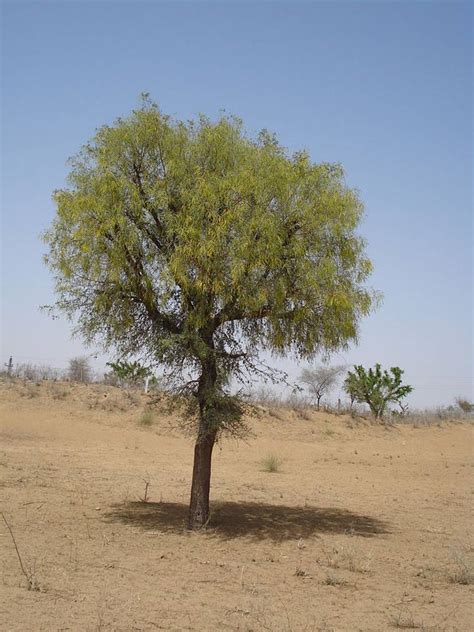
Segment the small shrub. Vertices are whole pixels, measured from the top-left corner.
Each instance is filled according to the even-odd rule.
[[[153,424],[154,420],[154,416],[152,411],[150,410],[145,410],[142,414],[139,420],[140,425],[145,426],[150,426]]]
[[[270,473],[274,473],[279,472],[282,464],[282,462],[280,458],[273,454],[268,454],[262,461],[262,467],[264,471]]]
[[[450,578],[453,583],[464,585],[470,585],[474,584],[474,566],[471,559],[468,558],[467,554],[463,551],[454,551],[452,554],[452,558],[455,565],[455,570],[451,573]]]
[[[402,629],[417,629],[424,628],[423,624],[416,622],[414,617],[412,613],[408,611],[401,611],[391,618],[391,626],[395,628]]]
[[[336,575],[331,573],[327,573],[325,578],[322,582],[326,585],[335,586],[343,586],[347,585],[347,581]]]

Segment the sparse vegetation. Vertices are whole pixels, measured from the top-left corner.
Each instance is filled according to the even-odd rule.
[[[13,530],[10,524],[7,520],[5,515],[2,511],[1,513],[3,520],[10,534],[14,546],[21,571],[27,582],[27,590],[32,591],[39,591],[40,587],[36,573],[36,564],[35,560],[29,565],[25,564],[20,553]]]
[[[263,458],[261,462],[262,467],[263,471],[270,473],[276,473],[280,471],[282,465],[282,461],[277,455],[273,454],[269,454]]]
[[[146,409],[141,415],[139,419],[139,421],[140,425],[145,426],[149,426],[153,425],[154,421],[154,416],[153,411],[149,410],[151,409]]]
[[[455,568],[449,573],[450,580],[454,583],[464,585],[470,585],[474,584],[474,561],[472,551],[467,551],[464,549],[459,547],[453,551],[451,557]]]
[[[347,427],[347,420],[322,411],[307,422],[292,408],[281,409],[285,422],[275,423],[266,410],[250,420],[257,442],[233,444],[230,460],[218,459],[219,497],[204,536],[186,533],[186,463],[189,442],[175,433],[165,439],[163,429],[176,421],[163,415],[166,404],[151,403],[154,397],[131,389],[141,402],[136,406],[125,389],[98,384],[26,382],[11,377],[0,383],[2,442],[0,462],[3,507],[12,526],[27,577],[20,573],[19,561],[4,524],[3,592],[15,604],[27,587],[41,588],[41,597],[31,602],[47,628],[66,628],[69,613],[53,607],[66,577],[70,581],[62,599],[74,609],[84,595],[87,609],[77,611],[76,620],[83,629],[94,628],[94,606],[105,584],[113,587],[113,599],[103,613],[104,626],[147,629],[157,591],[167,591],[170,576],[178,590],[187,591],[190,572],[201,573],[193,588],[196,599],[183,601],[173,613],[160,612],[159,624],[166,628],[209,625],[208,607],[193,607],[197,600],[215,603],[212,627],[220,630],[226,623],[237,629],[315,630],[311,620],[328,623],[320,629],[411,629],[444,631],[469,629],[467,599],[472,583],[472,551],[465,539],[470,528],[469,499],[469,420],[457,406],[458,424],[445,424],[442,432],[426,423],[416,432],[402,424],[391,432],[366,421]],[[22,629],[24,614],[11,611],[5,624],[8,629]],[[140,416],[150,408],[156,432],[140,426]],[[28,385],[39,389],[42,397],[32,400],[20,396]],[[154,563],[159,567],[150,586],[150,575],[140,571]],[[55,392],[63,387],[71,394],[58,403]],[[270,456],[270,472],[266,472],[261,461],[263,456]],[[325,429],[336,432],[330,441],[322,441]],[[445,506],[456,506],[456,516],[444,511]],[[313,610],[314,590],[318,591],[317,611]],[[384,513],[381,525],[374,517]],[[81,458],[70,458],[74,449]],[[291,453],[288,468],[283,460]],[[459,608],[451,614],[450,603]]]
[[[348,583],[345,579],[333,573],[327,573],[325,577],[323,582],[325,585],[334,586],[346,586]]]
[[[414,616],[409,610],[405,609],[403,610],[399,610],[396,614],[391,617],[390,623],[392,627],[399,629],[420,629],[424,627],[422,623],[416,621]]]

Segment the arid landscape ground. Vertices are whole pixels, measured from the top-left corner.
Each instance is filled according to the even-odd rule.
[[[379,631],[401,629],[465,632],[474,629],[472,602],[472,425],[460,421],[417,426],[407,424],[385,427],[366,420],[324,413],[264,410],[249,422],[253,432],[246,441],[224,440],[214,454],[211,523],[205,532],[194,533],[184,529],[192,466],[192,440],[175,429],[174,419],[158,407],[144,418],[145,396],[108,386],[45,382],[40,384],[3,381],[0,385],[1,471],[1,510],[11,529],[33,590],[29,590],[6,521],[0,520],[1,580],[0,628],[6,631],[132,631],[137,630],[340,631]],[[264,461],[273,455],[277,472],[268,472]]]

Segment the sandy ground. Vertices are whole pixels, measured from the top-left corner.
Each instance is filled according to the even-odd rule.
[[[224,441],[215,451],[212,493],[212,519],[208,531],[194,534],[184,529],[192,463],[192,441],[170,428],[170,419],[158,411],[151,427],[140,425],[144,398],[108,387],[72,385],[4,383],[0,384],[1,474],[1,510],[12,529],[27,573],[40,590],[28,590],[7,526],[0,517],[0,629],[8,631],[210,630],[267,631],[381,631],[399,628],[439,631],[473,631],[472,586],[473,541],[471,528],[472,430],[468,423],[449,423],[418,428],[403,426],[388,429],[366,422],[314,412],[305,420],[284,409],[251,421],[254,436],[246,442]],[[262,468],[262,459],[271,453],[281,459],[281,470],[271,474]],[[149,484],[149,502],[141,502],[147,480]]]

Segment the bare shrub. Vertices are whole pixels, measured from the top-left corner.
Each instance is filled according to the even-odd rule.
[[[461,409],[451,405],[449,406],[440,406],[435,409],[415,409],[408,412],[404,415],[392,415],[391,418],[392,423],[413,425],[414,427],[418,427],[434,425],[438,425],[442,422],[447,421],[460,421],[465,419],[465,415]]]
[[[57,380],[62,377],[61,370],[45,365],[37,365],[30,363],[24,363],[15,365],[10,376],[30,381]]]
[[[265,386],[261,386],[254,392],[250,394],[249,399],[253,403],[270,408],[279,408],[282,404],[282,398],[269,388]]]

